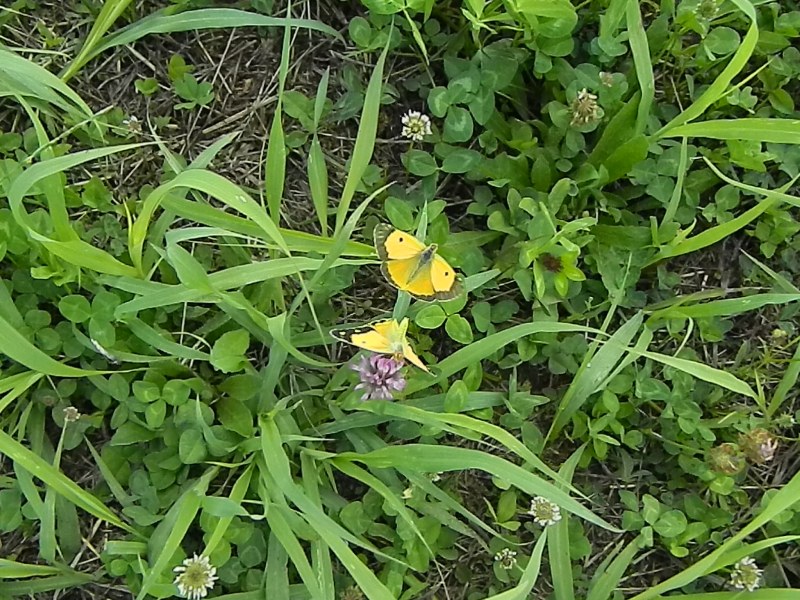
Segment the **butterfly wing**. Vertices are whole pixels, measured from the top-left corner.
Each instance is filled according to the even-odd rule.
[[[339,340],[369,351],[377,353],[390,353],[394,352],[391,342],[386,335],[376,328],[376,324],[364,325],[366,326],[344,329],[339,328],[331,330],[331,336]]]
[[[412,235],[396,229],[390,225],[382,223],[377,225],[374,231],[374,235],[375,247],[379,257],[382,261],[393,260],[401,260],[414,258],[418,258],[425,248],[425,245]]]
[[[434,291],[435,298],[439,300],[449,300],[459,296],[462,292],[462,287],[461,282],[457,279],[455,271],[452,267],[446,260],[436,254],[432,261],[429,277]]]

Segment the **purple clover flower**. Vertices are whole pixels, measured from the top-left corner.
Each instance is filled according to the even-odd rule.
[[[404,363],[393,358],[375,354],[368,356],[363,356],[358,363],[350,367],[359,374],[360,382],[354,389],[364,391],[360,400],[392,400],[394,392],[402,391],[405,387],[406,381],[401,372]]]

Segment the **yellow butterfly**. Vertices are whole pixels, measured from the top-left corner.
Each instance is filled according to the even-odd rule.
[[[375,227],[374,236],[375,246],[379,257],[383,262],[381,268],[383,275],[395,287],[425,301],[440,300],[449,300],[460,295],[463,289],[455,271],[448,262],[436,254],[437,244],[426,246],[412,235],[398,230],[387,224],[380,224]]]
[[[400,323],[394,320],[379,321],[359,327],[344,329],[333,329],[330,333],[334,338],[372,352],[384,354],[391,354],[398,360],[407,360],[421,369],[428,372],[427,368],[413,350],[405,336],[409,322],[408,318],[404,318]]]

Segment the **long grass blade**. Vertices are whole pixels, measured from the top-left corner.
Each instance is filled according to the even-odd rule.
[[[641,93],[636,122],[636,135],[643,135],[650,115],[655,92],[655,86],[652,62],[646,34],[640,12],[640,3],[636,0],[628,0],[626,10],[626,21],[630,47]]]

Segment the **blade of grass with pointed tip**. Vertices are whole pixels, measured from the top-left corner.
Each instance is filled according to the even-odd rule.
[[[131,0],[105,0],[102,8],[89,33],[86,37],[79,53],[68,66],[61,76],[62,80],[67,81],[78,72],[80,68],[86,61],[92,50],[100,41],[103,36],[113,25],[119,16],[125,11]]]
[[[593,393],[599,391],[602,383],[624,355],[628,346],[641,327],[644,316],[639,312],[616,331],[588,362],[579,370],[560,402],[552,425],[547,435],[546,440],[555,438]]]
[[[796,144],[800,143],[800,121],[791,119],[765,118],[744,118],[740,119],[722,119],[711,121],[689,123],[673,128],[666,133],[664,137],[701,137],[722,140],[743,140],[767,143]]]
[[[171,560],[185,538],[201,507],[203,491],[196,485],[186,490],[171,507],[150,538],[149,547],[151,555],[151,566],[149,570],[143,577],[142,586],[137,595],[135,600],[141,600],[146,597],[149,590],[161,577],[163,573],[167,571]]]
[[[439,445],[417,444],[406,444],[402,446],[387,446],[366,454],[350,453],[341,453],[340,458],[361,462],[377,468],[402,468],[430,473],[476,469],[481,470],[513,485],[531,496],[541,496],[559,505],[560,508],[608,530],[617,531],[615,527],[604,521],[556,486],[504,459],[477,450]]]
[[[65,365],[53,359],[30,343],[21,333],[0,316],[0,353],[36,372],[57,377],[84,377],[92,375],[103,374],[107,371],[86,370]]]
[[[655,134],[655,138],[663,137],[672,129],[693,120],[702,114],[713,104],[727,93],[731,82],[746,66],[754,51],[759,38],[759,31],[755,9],[748,0],[731,0],[750,19],[751,23],[746,35],[731,59],[721,73],[699,98],[663,127]]]
[[[83,586],[95,580],[91,575],[76,572],[71,574],[39,578],[33,580],[15,581],[9,581],[3,582],[0,594],[5,594],[10,597],[19,596],[29,596],[33,594],[65,590],[77,586]]]
[[[630,47],[636,73],[641,93],[636,122],[636,135],[643,135],[649,118],[655,91],[655,87],[653,69],[647,37],[642,20],[638,0],[628,0],[626,8],[626,23]]]
[[[32,371],[28,371],[4,377],[0,381],[0,393],[5,394],[0,400],[0,414],[10,404],[16,399],[22,395],[44,376],[44,373]]]
[[[551,577],[554,589],[555,600],[575,600],[574,585],[569,538],[569,527],[570,515],[564,515],[559,521],[545,530],[549,532],[548,555]],[[585,450],[586,444],[582,444],[559,468],[559,475],[561,480],[571,483],[576,468]],[[562,485],[562,489],[566,488]]]
[[[383,92],[383,77],[384,67],[392,36],[393,29],[392,25],[384,48],[378,59],[369,81],[365,95],[363,108],[359,121],[358,131],[353,151],[350,160],[350,166],[340,200],[337,207],[335,230],[337,234],[344,225],[348,215],[350,205],[363,176],[372,158],[377,132],[378,120]]]
[[[26,471],[34,476],[67,500],[96,517],[137,536],[141,537],[137,531],[125,523],[112,511],[93,495],[79,486],[42,458],[15,440],[0,429],[0,454],[4,454]]]
[[[265,164],[265,191],[269,216],[276,225],[280,225],[280,212],[285,183],[287,154],[284,131],[282,121],[282,103],[285,85],[289,64],[289,57],[291,50],[291,26],[287,23],[284,27],[283,41],[278,73],[278,85],[277,100],[270,129]],[[291,1],[286,8],[287,15],[291,15]]]
[[[573,324],[548,322],[543,321],[518,325],[498,332],[476,341],[467,346],[456,351],[438,363],[435,368],[435,375],[424,379],[412,380],[406,388],[405,393],[410,394],[425,389],[444,381],[451,376],[475,363],[479,362],[509,344],[523,337],[540,333],[586,333],[603,335],[599,330]]]
[[[80,96],[61,80],[46,69],[34,63],[3,47],[0,47],[0,64],[4,65],[0,73],[0,83],[5,83],[7,89],[13,93],[55,105],[74,117],[77,121],[93,118],[93,112]]]
[[[638,552],[643,538],[639,536],[627,544],[624,549],[612,559],[608,565],[605,560],[598,568],[590,583],[588,592],[585,600],[609,600],[612,596],[614,591],[618,589],[619,583]]]
[[[262,454],[271,473],[280,487],[281,492],[302,511],[303,516],[331,549],[369,600],[395,600],[391,592],[358,557],[348,546],[345,540],[355,543],[383,556],[386,555],[358,540],[329,517],[296,486],[291,475],[288,459],[281,446],[280,434],[274,420],[270,418],[262,418],[261,423]]]
[[[231,8],[210,8],[187,11],[171,15],[161,11],[139,20],[124,28],[106,37],[104,41],[94,46],[81,62],[74,62],[74,69],[80,69],[88,62],[109,49],[122,45],[128,45],[145,36],[156,33],[171,33],[196,30],[243,27],[283,27],[287,26],[318,31],[336,38],[342,37],[334,29],[318,21],[303,19],[291,19],[267,16]]]
[[[766,293],[764,294],[755,294],[738,298],[731,298],[690,305],[682,305],[656,311],[651,314],[651,319],[692,318],[706,318],[731,316],[759,309],[765,306],[782,305],[800,301],[800,293]]]
[[[403,404],[396,404],[377,401],[371,401],[360,404],[359,409],[372,412],[377,415],[390,415],[406,421],[412,421],[436,428],[443,428],[451,433],[458,435],[457,427],[469,430],[493,439],[501,444],[538,470],[554,480],[566,486],[575,493],[579,493],[569,483],[534,454],[519,440],[502,428],[469,416],[451,413],[435,413]]]
[[[42,565],[32,565],[18,562],[0,557],[0,579],[31,577],[59,574],[62,573],[62,569],[57,567]]]
[[[318,86],[314,106],[314,128],[307,161],[307,172],[311,196],[323,238],[328,236],[328,213],[329,191],[328,172],[324,154],[318,136],[318,130],[327,97],[329,83],[330,69],[326,68]]]
[[[223,541],[225,534],[233,521],[234,515],[225,517],[221,517],[216,524],[205,546],[203,555],[208,556],[215,550],[219,543]],[[254,468],[252,463],[250,464],[232,486],[229,498],[240,505],[250,485]]]
[[[682,600],[800,600],[800,589],[763,588],[752,591],[737,591],[688,594],[677,596],[673,595],[669,596],[658,596],[654,600],[673,600],[677,599]]]

